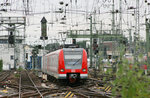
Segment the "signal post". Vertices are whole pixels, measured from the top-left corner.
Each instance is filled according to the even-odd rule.
[[[41,21],[41,35],[40,39],[43,40],[43,48],[44,46],[43,55],[43,63],[41,67],[41,70],[44,63],[45,49],[45,40],[47,40],[48,39],[47,34],[47,21],[45,17],[43,17]],[[47,80],[47,76],[46,75],[42,75],[42,79],[43,77],[46,81]]]

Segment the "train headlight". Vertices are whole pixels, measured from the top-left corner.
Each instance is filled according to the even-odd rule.
[[[83,72],[87,71],[85,70],[87,69],[82,69]]]
[[[61,72],[64,72],[64,69],[60,69]]]

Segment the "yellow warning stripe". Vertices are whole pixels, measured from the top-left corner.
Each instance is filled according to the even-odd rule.
[[[70,96],[71,97],[75,96],[74,95],[73,92]]]
[[[64,95],[65,97],[68,93],[68,90]]]
[[[67,91],[64,95],[65,98],[71,98],[75,95],[70,91]]]
[[[105,92],[109,92],[111,90],[111,86],[110,88]]]
[[[68,97],[71,93],[71,91],[64,97],[67,98],[68,98]]]
[[[106,91],[110,86],[107,86],[104,90]]]
[[[104,91],[108,91],[111,87],[112,86],[109,86],[105,88]]]

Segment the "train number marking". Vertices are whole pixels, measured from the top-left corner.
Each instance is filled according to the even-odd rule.
[[[74,68],[73,70],[72,68],[71,72],[75,72]]]

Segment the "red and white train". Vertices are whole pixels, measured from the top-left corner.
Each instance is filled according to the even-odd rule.
[[[44,56],[44,65],[42,67],[42,72],[46,73],[47,74],[56,78],[57,79],[69,79],[71,83],[72,82],[77,80],[75,79],[80,79],[80,80],[84,79],[83,80],[88,78],[88,73],[87,58],[87,54],[85,50],[86,49],[80,48],[62,48],[64,49],[60,49],[56,51],[50,53]]]

